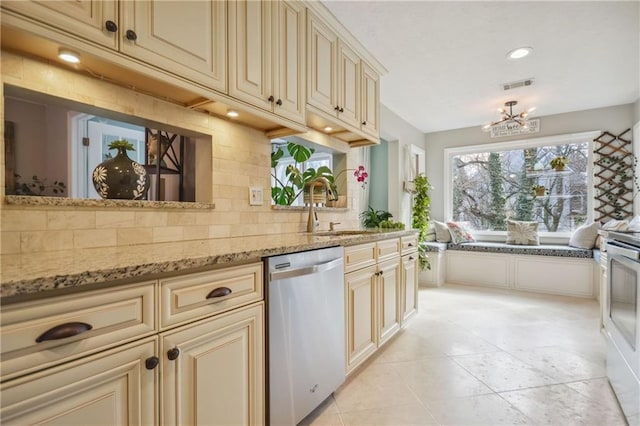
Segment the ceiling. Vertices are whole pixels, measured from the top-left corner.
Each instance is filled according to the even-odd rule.
[[[487,2],[429,1],[358,1],[324,0],[325,5],[389,71],[381,80],[381,103],[424,133],[482,125],[498,118],[496,110],[509,100],[517,100],[516,113],[535,105],[536,117],[634,102],[640,95],[640,1],[569,2],[553,1],[536,2],[524,1]],[[533,53],[520,60],[506,59],[506,53],[520,46],[533,46]],[[503,91],[501,84],[533,77],[535,81],[532,86]]]

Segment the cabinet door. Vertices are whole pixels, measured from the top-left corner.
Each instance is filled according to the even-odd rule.
[[[308,12],[307,29],[308,33],[307,44],[307,55],[308,59],[307,66],[308,75],[307,98],[307,103],[331,115],[336,115],[335,109],[338,105],[337,92],[337,37],[335,33],[310,12]]]
[[[163,403],[161,425],[249,425],[264,424],[264,344],[263,327],[264,321],[263,302],[195,323],[161,334],[161,345],[163,382],[160,395]],[[180,354],[173,360],[169,359],[168,350],[177,349]]]
[[[340,109],[338,117],[343,121],[359,129],[360,127],[360,88],[361,82],[360,59],[354,51],[345,44],[339,40],[337,53],[338,61],[338,105]]]
[[[229,95],[264,109],[271,110],[275,101],[272,79],[272,41],[271,34],[272,24],[271,20],[272,3],[264,1],[238,0],[229,3]]]
[[[35,424],[58,425],[149,425],[158,424],[157,413],[158,402],[157,385],[159,375],[157,367],[147,370],[145,361],[157,354],[157,338],[153,337],[122,347],[104,352],[76,361],[3,383],[0,419],[3,425],[18,425]]]
[[[365,63],[361,61],[362,73],[362,96],[361,127],[362,131],[374,137],[379,137],[379,75],[369,66]]]
[[[400,284],[401,280],[400,257],[383,263],[378,264],[378,285],[379,329],[379,345],[383,344],[399,330],[401,318],[400,313]]]
[[[401,292],[401,303],[402,307],[401,311],[402,315],[402,323],[417,313],[418,303],[418,254],[416,253],[403,256],[402,259]]]
[[[345,298],[347,311],[346,315],[347,321],[346,327],[347,341],[347,373],[351,371],[375,351],[377,347],[377,336],[376,275],[376,266],[371,266],[345,275],[345,285],[346,293]]]
[[[273,3],[275,20],[274,29],[276,27],[274,48],[277,53],[277,61],[275,69],[274,90],[276,97],[275,113],[300,123],[305,123],[305,70],[305,26],[304,13],[305,9],[302,3],[283,0]]]
[[[183,1],[177,2],[156,0],[146,1],[137,0],[120,2],[122,15],[120,29],[121,51],[131,56],[216,90],[226,92],[226,2],[213,0],[201,1]],[[127,39],[127,31],[134,31],[137,37],[134,41]]]
[[[118,25],[117,12],[117,2],[113,0],[42,1],[29,1],[19,0],[17,1],[2,1],[2,7],[12,10],[50,25],[113,49],[117,48],[118,39],[115,32],[106,31],[105,24],[109,20]]]

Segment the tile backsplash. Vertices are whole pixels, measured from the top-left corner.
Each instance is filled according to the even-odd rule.
[[[306,229],[306,210],[272,209],[269,202],[270,184],[270,141],[262,132],[143,94],[73,71],[16,54],[2,51],[2,83],[43,93],[190,130],[212,136],[212,198],[215,208],[210,210],[194,209],[155,209],[118,207],[26,206],[4,204],[4,191],[1,196],[1,254],[37,253],[59,250],[107,247],[213,238],[225,239],[229,237],[301,232]],[[349,198],[351,209],[338,211],[323,210],[319,212],[321,223],[327,228],[329,221],[340,222],[343,228],[358,227],[358,196]],[[250,206],[248,200],[248,186],[263,187],[266,203],[261,206]],[[347,167],[352,168],[357,164],[359,153],[357,149],[351,149],[347,156]],[[4,189],[4,142],[3,138],[1,160],[0,187]],[[357,182],[349,183],[349,194],[358,194]],[[4,96],[2,96],[2,123],[4,123]]]

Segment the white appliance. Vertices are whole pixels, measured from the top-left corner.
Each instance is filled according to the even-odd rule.
[[[271,425],[295,425],[303,419],[345,381],[346,374],[345,351],[345,316],[343,251],[342,246],[272,257],[266,260],[267,278],[269,390],[269,417]]]
[[[618,235],[613,233],[608,237],[614,239],[607,242],[608,264],[607,299],[604,326],[608,343],[607,352],[607,375],[623,411],[630,426],[640,426],[640,240],[640,235],[634,234],[626,234]]]

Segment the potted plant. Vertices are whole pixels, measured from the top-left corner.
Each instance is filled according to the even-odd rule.
[[[430,185],[427,177],[420,173],[413,181],[414,187],[414,202],[412,214],[412,227],[420,230],[418,238],[418,243],[419,265],[422,270],[430,269],[428,258],[424,245],[419,244],[425,240],[430,217],[430,198],[429,193]]]
[[[375,210],[373,207],[369,206],[367,210],[360,213],[360,217],[365,228],[379,228],[381,223],[390,219],[392,215],[390,212],[382,210]]]
[[[274,185],[271,189],[272,198],[275,204],[280,205],[291,205],[294,201],[306,188],[307,184],[317,177],[325,177],[333,185],[334,179],[333,173],[329,167],[322,166],[317,169],[313,168],[308,168],[303,172],[301,169],[302,164],[308,160],[315,151],[313,148],[309,148],[303,145],[289,142],[286,147],[286,151],[295,162],[287,166],[284,179],[280,179],[276,173],[276,169],[280,160],[284,157],[285,151],[280,147],[271,153],[271,158],[272,176],[274,180]],[[318,192],[314,192],[314,200],[326,199],[326,195],[320,195],[325,191],[324,186],[319,186],[313,190]]]
[[[332,191],[336,197],[336,201],[329,201],[326,206],[335,207],[346,207],[346,195],[340,195],[340,190],[339,192],[338,185],[340,176],[348,171],[353,171],[353,175],[358,183],[359,183],[362,189],[365,189],[367,184],[368,173],[363,165],[359,165],[356,169],[345,169],[341,171],[334,177],[334,181],[331,186]]]
[[[544,196],[546,193],[546,189],[544,185],[534,185],[532,188],[533,191],[535,196]]]
[[[551,160],[550,165],[551,167],[557,171],[561,171],[565,169],[565,168],[569,162],[569,159],[565,156],[559,156]]]

